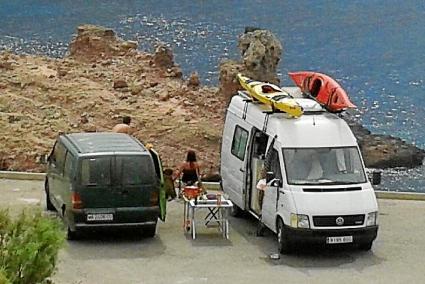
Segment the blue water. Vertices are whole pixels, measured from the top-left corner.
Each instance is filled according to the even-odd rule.
[[[335,77],[348,92],[352,100],[359,108],[357,119],[375,133],[391,134],[425,149],[425,137],[422,124],[425,118],[425,2],[420,0],[378,0],[322,1],[317,0],[299,1],[266,0],[244,1],[216,0],[212,1],[192,0],[167,1],[163,0],[150,1],[58,0],[18,0],[10,1],[0,0],[0,49],[8,48],[15,51],[61,57],[66,53],[68,44],[77,26],[82,23],[99,24],[113,28],[122,38],[140,41],[140,49],[151,51],[154,43],[163,42],[171,46],[175,55],[175,60],[183,69],[185,75],[198,71],[204,83],[213,85],[217,83],[218,73],[217,66],[222,58],[239,59],[236,37],[243,32],[245,25],[270,29],[283,43],[284,51],[279,70],[283,85],[292,84],[286,75],[287,71],[308,70],[321,71]],[[387,180],[383,183],[389,190],[414,191],[425,191],[425,167],[409,172],[386,171]]]

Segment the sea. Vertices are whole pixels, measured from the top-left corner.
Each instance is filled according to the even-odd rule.
[[[77,26],[84,23],[102,25],[112,28],[124,39],[138,41],[140,50],[153,51],[156,44],[161,43],[169,45],[173,50],[176,63],[182,67],[185,77],[195,70],[199,74],[203,83],[209,85],[218,85],[218,64],[225,59],[240,59],[237,40],[247,26],[267,29],[274,33],[283,44],[283,53],[278,70],[282,85],[293,85],[286,72],[305,70],[318,71],[332,76],[343,86],[358,109],[354,114],[357,120],[374,133],[394,135],[425,150],[424,122],[425,118],[425,0],[352,0],[348,1],[304,0],[295,1],[281,0],[253,0],[249,1],[221,0],[208,1],[204,0],[122,0],[118,1],[98,0],[87,1],[83,0],[0,0],[0,50],[8,49],[18,53],[39,54],[62,58],[67,52],[69,43],[76,31]],[[425,192],[425,166],[412,169],[393,169],[384,171],[380,190],[415,192]]]

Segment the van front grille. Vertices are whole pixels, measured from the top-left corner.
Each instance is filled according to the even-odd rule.
[[[365,217],[363,213],[358,215],[352,215],[320,216],[313,216],[313,223],[315,227],[336,227],[355,226],[359,226],[363,225]]]
[[[306,192],[333,192],[350,191],[359,191],[363,189],[360,187],[344,187],[342,188],[303,188],[303,191]]]

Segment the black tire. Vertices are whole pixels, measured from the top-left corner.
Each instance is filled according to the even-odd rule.
[[[156,232],[156,223],[155,225],[151,225],[143,227],[142,231],[142,235],[145,237],[152,238],[155,236]]]
[[[281,218],[278,218],[277,223],[277,231],[278,245],[278,249],[281,254],[287,254],[291,252],[291,248],[289,243],[288,243],[286,235],[284,229],[284,224]]]
[[[47,179],[46,178],[45,185],[46,202],[46,209],[50,211],[56,211],[56,209],[52,203],[50,199],[49,186]]]
[[[370,242],[360,243],[358,246],[359,249],[363,251],[370,251],[372,247],[373,242],[371,240]]]
[[[79,235],[77,231],[72,231],[69,225],[68,214],[67,214],[65,209],[64,208],[63,215],[63,221],[66,227],[66,239],[69,240],[75,240],[79,239]]]

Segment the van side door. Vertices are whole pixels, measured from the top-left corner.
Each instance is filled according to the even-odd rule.
[[[160,183],[159,194],[160,215],[161,216],[159,216],[162,221],[165,221],[166,215],[166,203],[167,205],[165,190],[164,184],[163,169],[161,160],[159,155],[155,150],[151,148],[149,151],[152,157],[154,163],[155,171]]]
[[[276,228],[275,223],[276,214],[279,209],[278,206],[279,205],[280,191],[282,191],[282,174],[279,153],[277,149],[277,145],[275,144],[273,149],[271,149],[270,157],[266,157],[265,165],[267,163],[269,168],[266,168],[267,171],[273,172],[274,178],[281,182],[276,182],[276,185],[268,184],[265,190],[264,195],[262,211],[262,222],[269,228],[274,232]]]
[[[224,191],[228,194],[230,199],[240,208],[245,209],[246,183],[246,172],[247,148],[251,130],[251,126],[243,120],[241,120],[236,123],[232,123],[231,121],[225,121],[231,125],[231,126],[226,129],[223,135],[223,143],[221,157],[222,161],[221,166],[222,184]]]
[[[62,205],[57,201],[61,193],[61,182],[63,175],[64,165],[65,163],[66,149],[60,140],[58,139],[50,156],[49,155],[48,172],[48,176],[47,176],[49,188],[49,193],[51,197],[52,201],[56,208],[58,208]]]

